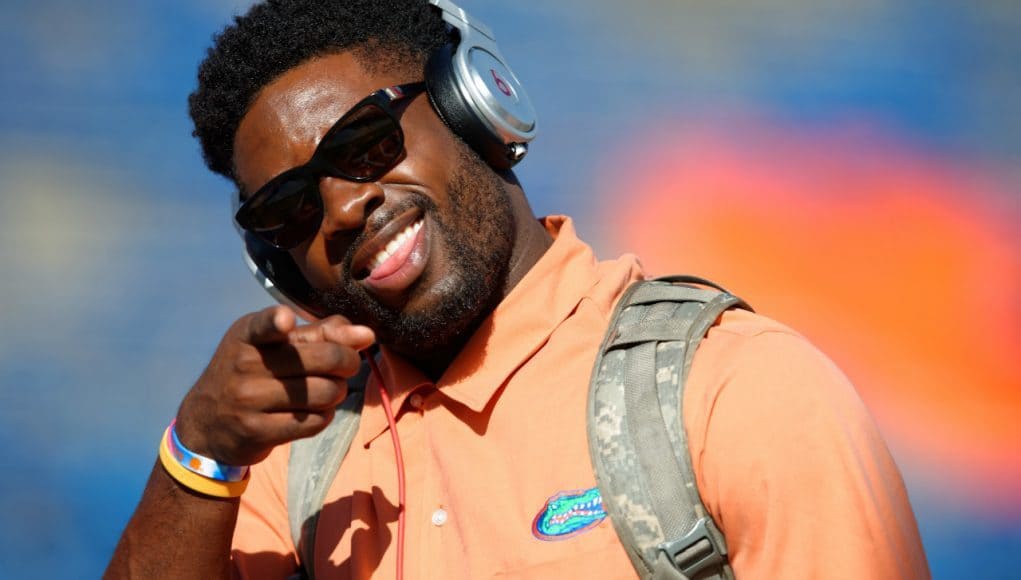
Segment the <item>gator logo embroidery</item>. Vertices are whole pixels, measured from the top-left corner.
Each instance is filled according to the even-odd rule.
[[[602,498],[597,487],[585,490],[562,491],[548,499],[543,509],[538,513],[533,522],[532,533],[538,539],[546,541],[564,540],[586,531],[599,524],[607,515],[603,508]]]

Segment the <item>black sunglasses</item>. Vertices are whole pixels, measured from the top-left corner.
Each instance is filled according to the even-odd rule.
[[[419,82],[385,88],[375,92],[356,104],[327,131],[308,162],[279,174],[243,202],[236,195],[234,203],[240,203],[235,215],[237,224],[278,249],[291,249],[313,236],[319,229],[323,215],[323,205],[318,182],[324,175],[358,182],[377,181],[405,157],[404,138],[395,104],[418,95],[425,89],[425,83]]]

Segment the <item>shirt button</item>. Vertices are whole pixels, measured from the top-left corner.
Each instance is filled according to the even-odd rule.
[[[447,522],[448,518],[448,514],[444,509],[440,508],[433,512],[431,519],[432,524],[436,526],[443,526]]]
[[[413,393],[409,398],[409,402],[410,406],[417,410],[421,410],[424,403],[424,399],[422,395],[418,393]]]

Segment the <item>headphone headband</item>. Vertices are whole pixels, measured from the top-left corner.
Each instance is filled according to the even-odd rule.
[[[466,11],[449,0],[429,0],[429,3],[440,9],[443,20],[463,32],[465,28],[470,27],[474,28],[491,41],[495,43],[495,37],[488,26],[471,18]]]

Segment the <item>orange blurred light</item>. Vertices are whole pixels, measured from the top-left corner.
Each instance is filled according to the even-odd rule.
[[[628,169],[616,175],[642,176],[624,181],[611,175],[601,178],[608,228],[616,247],[636,250],[651,273],[690,273],[712,278],[748,300],[759,311],[793,326],[831,355],[852,378],[903,462],[964,489],[991,507],[1021,508],[1021,249],[1016,206],[1008,204],[1007,188],[947,160],[911,151],[874,132],[790,133],[758,124],[731,131],[660,129],[658,137],[625,147]]]

